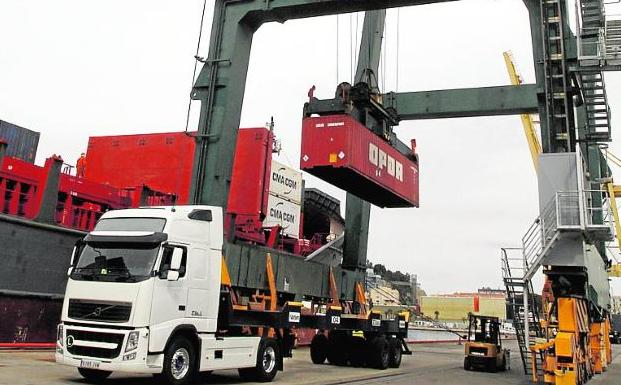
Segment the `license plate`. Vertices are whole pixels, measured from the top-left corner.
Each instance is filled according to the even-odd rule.
[[[83,368],[95,369],[99,368],[101,362],[89,360],[81,360],[80,363],[80,367]]]

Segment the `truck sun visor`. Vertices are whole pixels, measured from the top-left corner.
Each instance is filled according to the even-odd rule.
[[[149,245],[162,243],[168,239],[168,235],[160,232],[155,232],[145,235],[143,232],[139,235],[132,235],[128,232],[117,235],[111,235],[107,234],[105,235],[89,234],[84,238],[84,242],[91,244],[120,244],[118,243],[126,244],[141,245],[139,244]]]

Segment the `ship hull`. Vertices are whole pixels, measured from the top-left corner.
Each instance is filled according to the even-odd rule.
[[[60,318],[63,296],[67,279],[67,269],[69,265],[71,252],[76,241],[86,233],[53,225],[42,224],[34,221],[0,214],[0,258],[2,262],[0,270],[0,343],[26,343],[53,342],[55,338],[55,326]]]

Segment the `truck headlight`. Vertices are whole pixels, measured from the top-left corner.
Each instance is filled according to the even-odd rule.
[[[125,352],[128,352],[134,350],[138,347],[139,340],[139,336],[140,332],[138,331],[132,331],[128,336]]]
[[[63,346],[63,324],[59,324],[57,328],[57,344],[60,344],[58,345]]]

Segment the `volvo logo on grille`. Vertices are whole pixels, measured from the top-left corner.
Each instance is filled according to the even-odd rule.
[[[93,314],[96,318],[97,317],[101,316],[101,314],[103,310],[101,307],[97,307],[93,312]]]
[[[74,343],[74,337],[72,335],[68,335],[66,341],[67,347],[72,347]]]

